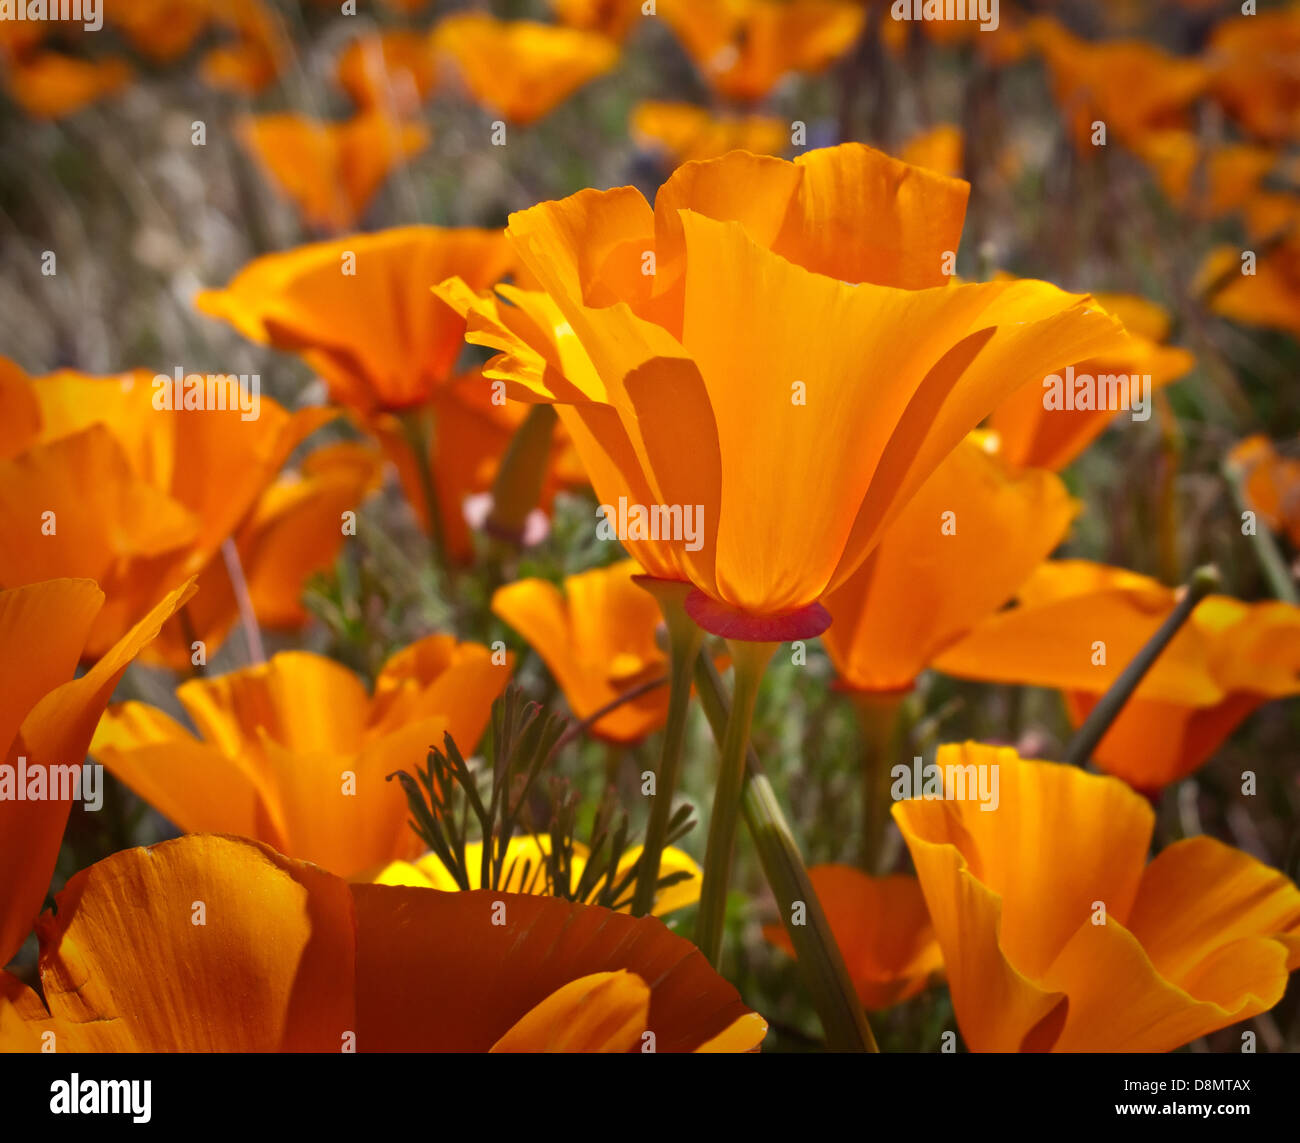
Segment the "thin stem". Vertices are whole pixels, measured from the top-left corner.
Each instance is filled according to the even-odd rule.
[[[696,943],[716,970],[720,965],[727,893],[734,844],[744,784],[746,750],[759,687],[767,665],[778,644],[728,640],[734,666],[735,696],[722,743],[720,765],[712,807],[695,934]]]
[[[442,574],[448,575],[448,558],[446,534],[432,461],[430,442],[431,426],[425,410],[409,410],[398,416],[404,436],[413,454],[422,495],[425,502],[435,565]]]
[[[806,868],[798,846],[752,747],[746,750],[746,778],[743,811],[747,827],[755,843],[766,878],[779,906],[782,922],[794,946],[799,967],[824,1029],[827,1046],[837,1050],[877,1051],[876,1044],[850,976]],[[716,668],[705,654],[697,658],[695,672],[697,692],[716,739],[723,739],[729,718],[729,704]],[[803,924],[797,923],[796,912],[800,904],[804,910]]]
[[[1279,600],[1294,605],[1300,605],[1300,593],[1271,531],[1266,523],[1258,518],[1256,513],[1255,529],[1250,536],[1258,562],[1274,594]],[[1223,471],[1239,513],[1244,512],[1247,508],[1243,485],[1244,473],[1235,465],[1225,464]]]
[[[1090,759],[1095,749],[1144,677],[1201,600],[1220,586],[1220,575],[1212,564],[1197,569],[1174,610],[1141,650],[1126,667],[1086,718],[1067,748],[1065,762],[1081,767]]]
[[[692,585],[642,577],[637,581],[658,599],[668,632],[670,672],[669,704],[656,782],[632,906],[633,915],[648,915],[653,909],[661,857],[671,816],[673,799],[678,783],[694,667],[704,634],[686,613],[684,603]]]
[[[869,873],[877,873],[882,855],[884,836],[889,817],[891,801],[889,794],[891,765],[897,760],[901,708],[908,692],[877,692],[857,691],[851,695],[863,735],[862,784],[862,835],[861,866]]]
[[[553,756],[611,712],[626,704],[640,698],[668,682],[669,676],[659,675],[626,690],[582,720],[570,723],[553,747],[551,752]]]
[[[227,538],[221,544],[221,552],[237,605],[250,659],[255,664],[265,663],[266,659],[259,626],[239,554],[233,538]]]

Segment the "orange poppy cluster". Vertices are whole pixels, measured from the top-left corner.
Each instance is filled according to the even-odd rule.
[[[1058,18],[1004,9],[1000,28],[891,20],[886,5],[820,0],[550,0],[553,24],[459,11],[417,27],[406,3],[389,0],[386,15],[331,55],[332,80],[356,108],[348,118],[248,107],[229,117],[230,135],[296,210],[304,241],[256,256],[193,299],[205,327],[318,378],[314,399],[278,402],[245,378],[33,368],[0,357],[0,1051],[755,1051],[769,1024],[727,979],[742,817],[770,884],[765,941],[793,956],[831,1047],[875,1045],[866,1016],[945,988],[965,1046],[974,1051],[1171,1051],[1277,1006],[1300,959],[1300,888],[1261,858],[1192,829],[1173,839],[1152,807],[1207,766],[1260,708],[1300,696],[1300,605],[1278,541],[1300,549],[1300,462],[1292,446],[1249,434],[1220,456],[1235,493],[1231,541],[1272,561],[1277,598],[1245,600],[1077,555],[1070,535],[1088,510],[1077,464],[1126,410],[1169,437],[1213,339],[1176,345],[1188,315],[1300,333],[1300,192],[1286,147],[1300,143],[1300,5],[1218,22],[1198,55],[1175,55],[1144,39],[1083,40]],[[895,155],[858,141],[813,148],[778,107],[783,80],[938,51],[959,53],[983,74],[1042,64],[1075,162],[1123,149],[1184,224],[1241,225],[1248,248],[1213,249],[1177,313],[1133,292],[1074,291],[1005,272],[956,276],[978,137],[928,122]],[[668,30],[710,100],[623,103],[632,140],[671,164],[653,197],[630,185],[521,202],[503,227],[406,224],[361,231],[387,179],[437,142],[426,103],[467,95],[496,147],[617,67],[652,17]],[[113,40],[155,69],[192,60],[204,84],[248,100],[285,82],[300,34],[271,0],[137,0],[104,9]],[[303,598],[349,560],[358,522],[397,505],[428,539],[447,626],[340,661]],[[821,745],[765,731],[788,657],[830,711],[847,694],[862,743],[862,836],[836,837],[834,860],[807,868],[759,764]],[[0,24],[5,90],[30,117],[57,120],[131,87],[133,66],[78,31]],[[1054,763],[1051,738],[935,743],[944,712],[914,725],[933,690],[969,694],[1055,690],[1083,755]],[[70,815],[95,767],[174,827],[170,841],[98,855],[65,878]],[[619,795],[621,760],[637,759],[642,841],[562,785],[564,749],[590,737],[606,750],[605,798]],[[571,727],[540,747],[505,716],[520,685],[568,706]],[[505,760],[536,746],[548,784],[517,780]],[[684,799],[707,825],[707,840],[681,842]],[[713,722],[716,751],[691,730],[697,707]],[[1196,130],[1208,105],[1232,131]],[[1024,157],[998,152],[1005,177]],[[581,539],[557,529],[580,514]]]

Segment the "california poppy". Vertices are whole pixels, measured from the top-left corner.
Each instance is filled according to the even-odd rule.
[[[862,691],[895,691],[908,688],[936,655],[1005,602],[1064,537],[1078,508],[1059,479],[1047,471],[1030,470],[1014,475],[989,447],[989,439],[971,436],[948,455],[888,529],[876,549],[848,580],[825,598],[833,622],[822,638],[844,687]]]
[[[1066,376],[1060,368],[1051,374],[1062,382],[1060,392],[1050,392],[1048,375],[1024,385],[1004,399],[988,419],[988,427],[998,435],[1000,453],[1010,465],[1059,471],[1074,461],[1104,430],[1127,410],[1130,416],[1142,416],[1138,404],[1152,393],[1187,374],[1195,366],[1195,357],[1184,348],[1167,345],[1171,323],[1168,313],[1156,303],[1138,296],[1097,292],[1093,299],[1123,323],[1127,335],[1116,351],[1072,365],[1074,386],[1082,394],[1076,402],[1074,389],[1066,392]],[[1111,380],[1117,380],[1127,391],[1116,390],[1116,402],[1099,400],[1103,383],[1110,394]]]
[[[658,0],[657,13],[673,31],[710,87],[720,95],[742,101],[758,101],[767,95],[788,72],[819,73],[850,49],[858,36],[865,20],[862,7],[846,0],[730,0],[717,4],[701,4],[691,0]]]
[[[463,346],[464,318],[429,292],[430,285],[454,274],[478,289],[489,288],[509,272],[515,260],[503,233],[489,229],[410,226],[305,245],[253,259],[224,289],[202,291],[194,301],[200,312],[229,321],[240,333],[258,343],[297,353],[327,382],[332,400],[366,415],[378,410],[398,411],[427,403],[439,387],[449,382]]]
[[[348,121],[337,122],[320,121],[290,111],[243,117],[237,127],[238,137],[272,183],[293,202],[307,227],[324,231],[341,231],[355,226],[373,198],[392,171],[429,143],[429,132],[422,126],[393,120],[381,112],[361,112]]]
[[[345,876],[419,854],[419,841],[408,825],[407,803],[399,786],[386,780],[393,771],[415,768],[447,732],[468,755],[486,728],[492,703],[508,680],[509,664],[482,646],[434,634],[391,656],[377,678],[373,694],[343,665],[307,652],[283,652],[260,664],[222,676],[190,679],[177,689],[177,697],[199,731],[198,738],[161,710],[135,701],[109,708],[90,748],[96,759],[186,832],[224,832],[264,840],[286,854],[312,861]]]
[[[588,191],[512,215],[507,231],[521,259],[550,295],[544,304],[516,290],[501,291],[511,308],[451,283],[440,293],[470,313],[469,339],[504,351],[484,372],[506,380],[512,395],[574,407],[564,420],[603,504],[675,505],[704,517],[699,545],[628,538],[628,550],[652,575],[691,581],[700,592],[695,620],[716,633],[766,641],[807,635],[816,601],[858,569],[888,523],[965,433],[1023,381],[1115,346],[1121,329],[1090,300],[1036,281],[944,286],[945,253],[957,245],[967,184],[908,166],[859,144],[800,155],[794,163],[736,152],[715,161],[686,164],[661,188],[653,211],[636,190]],[[883,221],[865,230],[857,222],[865,213]]]
[[[27,781],[23,790],[7,789],[0,798],[0,965],[8,963],[23,942],[41,908],[54,869],[75,789],[63,776],[74,769],[79,775],[95,726],[124,671],[143,646],[156,636],[163,622],[194,593],[192,580],[168,593],[78,678],[73,678],[79,660],[86,656],[87,642],[105,594],[90,580],[63,578],[0,591],[0,740],[5,741],[3,782]],[[44,796],[29,799],[38,782]]]
[[[1206,257],[1197,275],[1197,289],[1203,291],[1212,289],[1207,304],[1213,312],[1248,326],[1280,329],[1300,337],[1300,242],[1285,242],[1246,267],[1241,249],[1233,246],[1217,246]]]
[[[1191,131],[1179,130],[1151,131],[1133,142],[1134,149],[1152,168],[1164,192],[1171,201],[1197,218],[1214,219],[1241,209],[1251,198],[1277,162],[1277,153],[1273,149],[1250,143],[1229,143],[1207,148]]]
[[[1295,70],[1296,53],[1300,50],[1300,12],[1292,5],[1217,21],[1212,29],[1206,54],[1212,93],[1247,132],[1268,142],[1283,143],[1300,138],[1300,79]]]
[[[1108,136],[1130,145],[1154,129],[1190,126],[1190,109],[1209,84],[1209,71],[1200,60],[1170,55],[1154,44],[1141,40],[1118,40],[1091,42],[1077,38],[1052,18],[1036,17],[1026,26],[1030,41],[1042,54],[1050,70],[1056,102],[1066,118],[1068,134],[1078,152],[1088,157],[1099,150],[1093,143],[1094,123],[1104,123]]]
[[[767,116],[723,117],[713,115],[707,109],[690,104],[647,101],[638,104],[633,110],[629,125],[633,136],[642,146],[664,152],[674,167],[686,161],[716,158],[738,148],[758,154],[779,154],[787,148],[790,138],[788,125],[780,119]]]
[[[850,866],[831,864],[810,867],[808,873],[864,1008],[882,1011],[916,995],[942,974],[942,956],[917,878],[904,875],[872,877]],[[764,938],[793,956],[794,950],[784,925],[764,925]]]
[[[956,767],[944,798],[902,800],[892,811],[911,853],[941,950],[957,1019],[968,1048],[978,1051],[1167,1051],[1269,1009],[1282,998],[1289,972],[1300,965],[1300,890],[1281,873],[1209,837],[1197,837],[1171,844],[1148,863],[1155,814],[1147,802],[1120,781],[1065,765],[1023,760],[1012,749],[969,744],[940,747],[935,764],[941,773]],[[985,766],[998,775],[999,809],[986,814],[978,801],[961,798],[954,779]]]
[[[39,118],[54,119],[69,115],[102,98],[126,88],[132,77],[131,68],[122,60],[110,58],[87,60],[55,52],[42,52],[10,63],[5,69],[4,82],[9,93],[28,115]]]
[[[598,33],[525,21],[499,21],[486,14],[468,12],[447,16],[435,28],[431,38],[436,51],[452,59],[474,99],[503,116],[509,122],[524,126],[539,120],[580,87],[612,69],[619,55],[617,44]]]
[[[225,408],[176,408],[154,399],[174,400],[173,378],[164,374],[162,387],[144,370],[103,377],[65,371],[30,379],[9,362],[7,387],[30,413],[34,401],[39,428],[24,420],[25,445],[0,462],[0,515],[15,523],[0,555],[0,588],[65,576],[93,578],[108,596],[86,642],[86,657],[100,657],[172,587],[203,571],[249,514],[291,452],[315,429],[337,414],[324,408],[289,412],[259,392],[256,416],[247,417],[229,377],[219,388]]]
[[[305,583],[314,574],[327,571],[333,564],[348,534],[349,513],[354,515],[367,495],[378,488],[382,474],[382,458],[373,448],[350,442],[323,446],[306,455],[298,469],[282,475],[260,497],[232,537],[251,604],[259,627],[288,631],[302,627],[310,618],[301,601]],[[194,638],[205,643],[205,658],[221,646],[239,617],[238,604],[225,560],[213,560],[197,578],[198,593],[185,611],[185,624],[175,620],[166,626],[152,651],[176,668],[193,665]]]
[[[922,167],[952,177],[961,177],[964,164],[964,138],[962,129],[952,124],[940,124],[912,137],[900,150],[899,157],[911,165]]]
[[[1262,435],[1255,435],[1240,442],[1229,453],[1229,463],[1241,470],[1244,492],[1248,506],[1259,514],[1270,528],[1286,533],[1294,546],[1300,548],[1300,459],[1279,454],[1272,442]]]
[[[0,973],[0,1030],[5,1048],[36,1050],[53,1043],[59,1051],[643,1051],[748,1051],[760,1044],[767,1026],[691,945],[653,918],[635,918],[554,898],[494,891],[443,893],[417,888],[353,884],[252,841],[218,836],[194,836],[118,853],[74,876],[38,927],[43,1001],[13,977]]]
[[[385,110],[400,117],[415,114],[436,83],[436,71],[433,55],[427,36],[419,32],[405,29],[390,29],[351,40],[339,57],[336,69],[337,80],[360,109]]]
[[[567,26],[600,33],[613,39],[621,41],[628,35],[634,25],[647,13],[644,7],[644,0],[550,0],[550,5],[559,21]]]
[[[1207,760],[1246,716],[1270,700],[1300,693],[1300,609],[1278,602],[1247,604],[1221,595],[1205,598],[1151,668],[1094,751],[1096,764],[1141,790],[1154,791],[1193,772]],[[1053,561],[1042,565],[1018,592],[1018,606],[989,617],[934,661],[938,670],[961,677],[1058,688],[1065,692],[1071,719],[1077,726],[1175,607],[1175,592],[1146,576],[1085,561]]]
[[[559,683],[576,717],[588,718],[623,693],[665,675],[668,657],[655,641],[661,613],[654,597],[633,582],[640,569],[635,561],[628,560],[566,577],[562,588],[541,579],[522,579],[496,590],[492,603],[493,612],[521,634],[537,651]],[[635,742],[662,726],[667,713],[668,691],[665,685],[621,705],[598,720],[591,728],[593,733],[614,742]]]

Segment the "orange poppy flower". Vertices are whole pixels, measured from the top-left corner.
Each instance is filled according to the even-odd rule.
[[[629,560],[566,577],[562,590],[546,580],[526,579],[499,588],[493,596],[492,612],[520,633],[546,662],[577,717],[584,720],[628,690],[667,674],[667,656],[655,641],[662,614],[654,597],[633,581],[641,571],[635,561]],[[610,741],[627,743],[639,740],[662,726],[667,716],[668,690],[665,685],[616,708],[593,725],[591,732]]]
[[[1300,693],[1300,609],[1278,602],[1247,604],[1222,596],[1211,596],[1201,602],[1152,667],[1093,752],[1098,766],[1143,791],[1154,791],[1193,772],[1207,760],[1245,717],[1268,701]],[[1151,579],[1125,570],[1081,561],[1054,561],[1042,565],[1018,592],[1018,606],[990,617],[934,660],[935,669],[964,678],[1058,688],[1065,692],[1070,718],[1077,726],[1176,606],[1176,592]]]
[[[390,658],[376,680],[373,696],[349,669],[331,660],[305,652],[284,652],[261,664],[222,676],[191,679],[177,688],[177,697],[199,731],[198,738],[161,710],[136,701],[110,707],[90,746],[94,757],[183,831],[234,833],[264,841],[287,855],[308,860],[346,876],[419,854],[419,840],[408,824],[407,799],[387,774],[417,768],[448,731],[467,755],[475,748],[489,719],[491,705],[509,678],[509,663],[495,663],[488,648],[436,634],[414,643]]]
[[[248,419],[234,403],[227,409],[155,409],[159,392],[146,370],[100,377],[65,370],[31,380],[8,362],[9,391],[26,391],[25,402],[35,401],[41,426],[35,439],[0,463],[0,515],[16,524],[0,554],[0,588],[65,576],[93,578],[108,596],[86,641],[86,657],[98,658],[147,612],[167,589],[203,571],[252,510],[290,453],[313,431],[336,413],[327,409],[307,409],[291,414],[260,393],[256,418]]]
[[[1093,122],[1105,122],[1108,142],[1117,140],[1131,145],[1155,129],[1190,126],[1190,109],[1209,84],[1209,71],[1201,61],[1173,56],[1143,40],[1085,41],[1074,36],[1052,18],[1038,17],[1028,23],[1027,36],[1041,53],[1050,71],[1055,98],[1066,119],[1068,133],[1080,155],[1090,156],[1099,149],[1092,144]]]
[[[545,860],[552,850],[549,833],[534,836],[516,836],[509,840],[505,857],[505,868],[509,871],[501,888],[510,892],[554,896],[545,869]],[[684,872],[690,877],[657,891],[652,915],[661,916],[696,903],[699,897],[700,867],[687,853],[669,846],[663,850],[660,865],[660,876]],[[446,866],[435,854],[429,853],[414,862],[393,862],[366,880],[376,884],[413,886],[449,892],[460,891],[460,886]],[[465,867],[468,873],[471,891],[481,888],[481,842],[467,842],[465,846]],[[589,847],[572,840],[571,875],[575,882],[581,877],[590,855]],[[636,863],[642,852],[642,846],[631,846],[622,854],[617,869],[623,873]],[[628,912],[632,908],[630,903],[617,911]]]
[[[416,114],[422,102],[431,92],[437,80],[433,53],[426,34],[406,29],[390,29],[351,40],[339,57],[336,70],[337,80],[360,109],[367,110],[386,110],[399,117]]]
[[[892,811],[913,858],[943,956],[956,1016],[967,1046],[976,1051],[1167,1051],[1266,1010],[1281,1000],[1290,971],[1300,965],[1300,890],[1281,873],[1207,836],[1176,842],[1147,863],[1154,823],[1152,807],[1123,783],[1064,765],[1023,760],[1011,749],[969,743],[939,748],[937,766],[996,768],[1000,797],[998,812],[984,813],[976,800],[903,800]]]
[[[825,628],[818,600],[857,570],[886,527],[948,452],[1013,389],[1073,358],[1091,356],[1117,344],[1121,328],[1090,301],[1036,281],[944,286],[945,252],[956,248],[967,185],[899,162],[862,145],[849,144],[784,161],[741,152],[680,168],[660,190],[653,211],[635,188],[583,192],[512,215],[507,231],[521,259],[550,297],[502,289],[512,308],[451,282],[439,292],[470,315],[468,338],[504,351],[484,370],[524,400],[555,402],[604,506],[618,509],[620,538],[649,573],[694,584],[693,617],[713,633],[769,641],[803,637]],[[652,507],[659,528],[622,527],[634,509],[648,519]],[[882,221],[865,231],[858,222],[865,214]],[[688,539],[687,512],[698,534]]]
[[[379,487],[382,477],[382,458],[373,450],[356,443],[337,443],[316,449],[304,458],[299,470],[285,474],[264,492],[233,536],[252,607],[260,627],[287,631],[302,627],[310,617],[300,601],[307,579],[332,567],[344,542],[344,512],[355,512],[365,498]],[[205,643],[209,657],[224,641],[239,618],[238,602],[224,560],[213,560],[197,578],[198,594],[186,611],[186,624],[175,621],[167,625],[151,651],[172,666],[183,669],[191,664],[195,637]]]
[[[201,312],[227,320],[249,340],[299,354],[328,384],[331,400],[367,416],[378,410],[398,411],[424,405],[449,381],[463,348],[464,318],[429,292],[430,285],[454,274],[481,290],[494,284],[511,270],[514,258],[502,231],[411,226],[310,244],[257,258],[244,267],[225,289],[203,291],[194,302]]]
[[[327,122],[290,112],[243,117],[237,128],[239,138],[273,184],[296,206],[306,226],[319,230],[340,231],[356,225],[376,193],[394,169],[429,144],[429,132],[421,125],[395,122],[380,112],[363,112],[344,122]]]
[[[942,956],[917,878],[903,875],[872,877],[850,866],[829,864],[810,867],[808,873],[863,1007],[872,1011],[885,1010],[919,993],[942,973]],[[796,954],[784,925],[776,924],[763,926],[763,937],[792,956]]]
[[[695,948],[654,918],[634,918],[558,899],[492,891],[445,893],[393,886],[351,885],[310,864],[285,858],[255,841],[200,835],[118,853],[74,876],[38,927],[43,1001],[12,976],[0,975],[0,1047],[36,1050],[49,1038],[62,1051],[642,1051],[652,1032],[655,1051],[747,1051],[759,1046],[767,1028]],[[196,902],[204,908],[202,925],[195,923]]]
[[[1215,23],[1206,52],[1213,94],[1248,133],[1267,141],[1279,143],[1300,139],[1300,77],[1294,64],[1300,49],[1300,9],[1292,5],[1254,14],[1238,16]]]
[[[737,149],[759,154],[779,154],[789,146],[789,127],[783,120],[767,116],[716,117],[707,110],[691,104],[645,101],[634,107],[630,122],[631,133],[641,146],[663,151],[675,166],[688,161],[715,158]]]
[[[940,124],[913,137],[900,150],[899,157],[908,164],[925,168],[950,177],[960,177],[964,167],[964,136],[961,128],[951,124]]]
[[[1013,466],[1061,470],[1078,457],[1121,413],[1111,408],[1049,407],[1044,377],[1020,387],[1003,401],[988,419],[988,427],[998,435],[1001,455]],[[1170,320],[1166,311],[1155,303],[1133,295],[1096,293],[1094,301],[1123,322],[1127,335],[1118,351],[1073,364],[1075,379],[1119,376],[1128,380],[1132,400],[1132,376],[1137,375],[1145,391],[1145,377],[1150,376],[1150,393],[1179,379],[1195,366],[1195,356],[1184,349],[1163,344],[1169,338]],[[1090,399],[1088,405],[1103,403]]]
[[[625,39],[632,27],[643,15],[644,0],[550,0],[550,6],[559,22],[567,26],[601,34],[618,41]]]
[[[1229,462],[1243,473],[1243,489],[1248,506],[1260,515],[1272,530],[1285,531],[1294,546],[1300,547],[1300,460],[1278,454],[1272,442],[1262,435],[1255,435],[1240,442],[1229,453]]]
[[[28,115],[38,118],[54,119],[69,115],[106,96],[120,91],[130,83],[133,74],[129,66],[120,59],[85,60],[55,52],[42,52],[12,63],[5,69],[4,82],[9,93]]]
[[[1207,150],[1193,132],[1180,130],[1152,131],[1133,142],[1134,150],[1151,166],[1166,196],[1179,207],[1202,219],[1214,219],[1241,209],[1252,197],[1260,184],[1277,163],[1277,153],[1269,148],[1247,143],[1229,143]]]
[[[1218,246],[1208,254],[1199,271],[1195,288],[1202,291],[1212,282],[1215,287],[1207,305],[1214,312],[1247,326],[1280,329],[1300,337],[1300,240],[1285,243],[1257,260],[1253,273],[1243,273],[1242,250],[1233,246]]]
[[[467,12],[446,17],[432,33],[434,49],[452,59],[474,100],[523,127],[547,115],[578,88],[614,68],[620,51],[613,41],[597,33],[524,21],[499,21],[485,14]]]
[[[760,101],[789,72],[815,74],[823,71],[849,50],[861,32],[866,14],[861,6],[844,0],[726,0],[713,4],[701,4],[691,0],[658,0],[657,13],[673,31],[711,89],[728,98],[745,101]]]
[[[894,691],[907,689],[935,656],[1005,602],[1064,537],[1078,509],[1058,477],[1035,469],[1015,475],[987,448],[987,442],[970,437],[949,454],[899,516],[858,571],[824,600],[833,622],[822,638],[843,684],[855,690]]]
[[[20,947],[40,911],[53,874],[74,793],[80,787],[64,781],[73,767],[80,772],[94,728],[123,672],[144,645],[156,636],[162,623],[194,593],[191,581],[169,593],[80,677],[72,679],[105,596],[94,583],[83,579],[54,579],[0,592],[0,739],[5,742],[2,784],[26,782],[0,795],[0,966],[9,962]],[[45,797],[27,800],[40,786]]]
[[[128,4],[107,4],[103,6],[105,19],[120,29],[135,50],[159,63],[175,63],[188,52],[213,19],[212,5],[204,0],[135,0]]]

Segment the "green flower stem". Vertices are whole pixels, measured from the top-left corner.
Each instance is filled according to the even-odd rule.
[[[722,948],[726,900],[735,837],[744,786],[745,756],[759,686],[768,663],[778,644],[728,640],[734,666],[735,696],[720,750],[720,766],[712,805],[695,938],[697,944],[714,967],[719,968]]]
[[[864,753],[861,770],[862,786],[862,844],[860,862],[864,870],[871,874],[877,874],[882,855],[885,831],[889,817],[891,802],[889,794],[891,767],[897,758],[903,720],[900,716],[908,691],[884,692],[854,691],[851,698],[861,727]]]
[[[411,409],[400,414],[399,419],[405,439],[413,454],[429,521],[434,561],[437,568],[444,575],[448,574],[448,558],[446,534],[431,457],[430,440],[432,430],[431,413],[424,409]]]
[[[837,1050],[877,1051],[874,1037],[797,845],[752,746],[746,750],[746,779],[742,807],[747,827],[755,843],[766,879],[776,898],[783,924],[795,948],[800,970],[822,1024],[828,1047]],[[718,740],[723,739],[729,719],[728,702],[718,673],[706,654],[696,660],[695,675],[700,702]],[[794,923],[797,904],[804,905],[804,924]]]
[[[1174,610],[1141,650],[1127,666],[1087,717],[1069,744],[1065,756],[1065,762],[1078,766],[1086,764],[1101,740],[1153,664],[1189,617],[1199,602],[1221,585],[1217,567],[1207,565],[1196,570]]]
[[[691,588],[691,584],[641,577],[637,582],[658,599],[668,632],[670,673],[669,706],[662,744],[660,763],[644,841],[644,847],[631,910],[636,917],[649,914],[653,907],[661,857],[671,815],[673,797],[678,786],[683,744],[691,694],[693,670],[704,634],[685,612],[685,599]]]
[[[1250,537],[1259,564],[1274,594],[1279,600],[1294,605],[1300,605],[1300,596],[1294,579],[1268,525],[1264,521],[1257,518],[1254,532]],[[1244,475],[1237,466],[1226,464],[1223,470],[1239,513],[1245,511],[1247,506],[1243,485]]]
[[[546,403],[533,406],[513,436],[499,467],[491,489],[492,503],[486,529],[494,536],[506,540],[517,547],[521,545],[528,516],[538,506],[549,464],[554,428],[557,418],[554,408]]]

